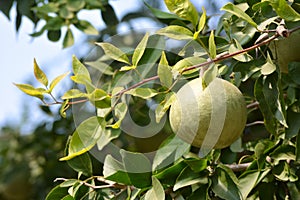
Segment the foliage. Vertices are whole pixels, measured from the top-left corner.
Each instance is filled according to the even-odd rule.
[[[45,88],[35,88],[30,85],[17,85],[23,92],[40,99],[46,104],[52,104],[44,101],[44,96],[49,93],[55,104],[62,104],[61,113],[63,117],[69,106],[86,103],[92,106],[96,112],[92,117],[82,119],[67,144],[66,153],[60,160],[68,162],[73,169],[78,172],[78,177],[71,179],[63,178],[61,183],[50,191],[46,199],[197,199],[298,199],[300,195],[300,183],[299,118],[299,62],[298,58],[288,64],[288,73],[284,73],[276,61],[276,56],[268,49],[268,44],[278,39],[283,41],[299,29],[299,3],[295,2],[291,5],[284,0],[260,1],[250,1],[240,0],[223,6],[224,13],[214,31],[208,24],[205,7],[200,15],[195,6],[188,0],[173,1],[164,0],[171,14],[148,6],[155,16],[166,23],[165,27],[152,34],[146,33],[134,49],[127,49],[119,43],[96,43],[104,55],[96,60],[86,63],[101,71],[101,77],[95,77],[93,72],[74,56],[73,61],[73,73],[71,79],[77,87],[68,91],[62,96],[63,102],[57,101],[48,89],[48,79],[35,62],[35,75],[38,81],[43,84]],[[177,138],[169,127],[167,114],[176,90],[184,83],[199,76],[199,71],[208,80],[217,75],[239,87],[243,93],[248,104],[248,123],[242,136],[229,147],[219,150],[215,149],[203,155],[195,148]],[[137,131],[129,129],[128,112],[135,123],[143,125],[144,129]],[[157,127],[163,124],[157,136],[149,139],[148,130]],[[176,43],[169,49],[165,44],[168,40],[181,42],[175,56]],[[97,157],[98,163],[103,161],[103,168],[93,168],[92,157]],[[155,126],[146,126],[153,122],[148,112],[155,112]],[[137,138],[136,134],[144,134],[144,138]]]

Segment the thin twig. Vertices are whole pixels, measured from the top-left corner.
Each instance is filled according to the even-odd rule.
[[[252,164],[250,163],[244,163],[240,164],[228,164],[224,165],[226,166],[232,170],[234,172],[239,172],[244,171]]]
[[[258,107],[259,106],[259,102],[256,101],[247,105],[247,109],[254,108]]]
[[[246,127],[248,127],[256,125],[263,125],[264,123],[264,121],[257,121],[250,123],[246,124]]]

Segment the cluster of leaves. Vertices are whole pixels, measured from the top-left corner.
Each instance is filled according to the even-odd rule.
[[[87,34],[92,35],[98,35],[98,31],[90,22],[78,18],[78,12],[84,9],[89,10],[96,9],[101,10],[101,14],[104,21],[109,23],[109,25],[115,25],[119,22],[111,6],[108,2],[108,0],[101,0],[97,1],[91,0],[52,0],[48,1],[32,0],[21,1],[13,0],[3,1],[0,4],[0,10],[10,19],[9,13],[15,1],[16,3],[17,12],[16,21],[16,30],[18,30],[21,24],[22,20],[22,16],[26,16],[35,24],[41,21],[45,23],[41,29],[31,34],[32,37],[37,37],[41,35],[46,31],[49,40],[55,42],[59,40],[62,35],[63,27],[67,27],[63,37],[63,47],[65,48],[73,45],[74,41],[74,38],[71,27],[74,26],[79,30]]]
[[[240,0],[234,3],[228,3],[221,9],[225,11],[215,31],[209,27],[205,7],[200,15],[193,4],[188,0],[173,1],[165,0],[165,4],[171,13],[167,13],[148,6],[155,16],[166,23],[166,27],[159,30],[153,35],[147,34],[140,40],[135,49],[120,48],[111,43],[98,43],[105,55],[86,64],[100,71],[102,75],[95,84],[88,68],[73,56],[73,75],[70,79],[79,86],[68,91],[61,97],[64,102],[61,109],[62,116],[71,104],[90,102],[97,110],[97,115],[84,120],[76,129],[67,144],[66,156],[60,159],[69,163],[78,174],[77,179],[65,179],[48,194],[47,199],[214,199],[279,199],[292,198],[297,199],[300,195],[300,173],[299,100],[299,62],[290,62],[285,75],[266,45],[255,46],[271,38],[270,42],[280,35],[275,29],[282,26],[282,18],[286,21],[287,30],[299,26],[300,14],[296,11],[299,5],[296,1],[291,6],[285,0],[251,1]],[[149,104],[150,100],[157,102],[155,110],[155,121],[159,125],[174,100],[174,93],[185,81],[199,76],[199,68],[204,66],[208,69],[203,74],[204,84],[209,84],[212,79],[218,75],[239,87],[244,94],[249,105],[247,126],[241,138],[229,147],[221,150],[212,150],[207,156],[199,157],[193,148],[176,137],[166,122],[158,135],[163,140],[146,140],[150,146],[159,147],[146,152],[156,151],[154,155],[142,154],[141,141],[126,136],[126,132],[120,126],[127,123],[126,114],[130,112],[137,123],[148,124],[150,120],[145,113],[153,110]],[[178,54],[174,56],[167,48],[165,37],[183,42]],[[92,154],[104,157],[103,169],[93,170]],[[36,78],[47,87],[48,83],[42,71],[35,67]],[[28,92],[22,85],[16,85],[27,94],[41,98],[44,94],[49,93],[49,88],[42,91],[42,96]],[[41,89],[31,88],[32,90],[41,92]]]

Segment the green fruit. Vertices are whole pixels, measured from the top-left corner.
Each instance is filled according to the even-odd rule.
[[[179,89],[176,95],[176,99],[172,105],[170,111],[170,123],[173,130],[179,138],[189,143],[193,146],[200,147],[207,150],[223,148],[228,146],[238,139],[245,127],[247,116],[246,104],[243,96],[237,87],[225,80],[218,78],[216,78],[204,89],[202,85],[202,80],[200,77],[189,82]]]
[[[300,57],[299,52],[300,54],[300,47],[299,43],[300,41],[300,31],[297,31],[293,33],[287,38],[276,40],[270,43],[270,47],[272,54],[282,73],[288,73],[288,63],[293,62],[298,62],[300,61]]]

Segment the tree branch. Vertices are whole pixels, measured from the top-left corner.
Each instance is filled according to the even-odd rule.
[[[252,164],[250,163],[244,163],[240,164],[228,164],[224,165],[226,166],[232,170],[234,172],[239,172],[244,171]]]

